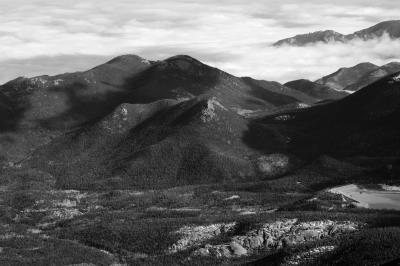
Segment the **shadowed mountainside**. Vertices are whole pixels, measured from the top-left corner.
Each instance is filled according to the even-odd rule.
[[[375,71],[380,68],[374,64],[368,63],[361,63],[349,68],[340,68],[339,70],[316,81],[315,82],[320,85],[326,86],[338,90],[342,90],[358,81],[365,75],[373,71]]]
[[[275,97],[270,99],[264,95],[270,95],[276,92],[276,87],[285,88],[277,83],[265,86],[258,90],[247,84],[241,79],[219,70],[206,65],[188,56],[176,56],[163,61],[151,62],[134,55],[126,55],[115,58],[104,64],[85,72],[70,73],[54,76],[43,76],[32,78],[21,78],[11,81],[0,87],[0,109],[1,113],[0,132],[1,157],[16,162],[26,157],[36,148],[47,143],[56,137],[87,124],[94,123],[102,119],[123,103],[138,104],[146,104],[165,99],[180,101],[187,100],[202,95],[210,97],[218,97],[222,104],[242,115],[246,115],[256,111],[265,111],[269,113],[287,103],[300,103],[303,99],[297,91],[287,88],[285,93],[276,93]],[[292,90],[293,96],[289,96]],[[316,100],[309,98],[311,102]]]
[[[400,85],[399,72],[378,81],[355,93],[341,100],[334,102],[291,112],[286,112],[256,120],[250,125],[250,129],[244,138],[252,147],[275,152],[287,152],[295,154],[303,158],[312,158],[322,154],[327,154],[339,157],[344,157],[358,155],[383,156],[399,156],[400,150],[400,127],[397,121],[400,114]],[[269,141],[262,141],[268,139]]]
[[[56,177],[58,186],[66,188],[139,186],[144,187],[162,187],[219,182],[275,177],[285,173],[300,162],[325,154],[336,156],[347,156],[372,153],[397,156],[398,132],[394,122],[398,111],[397,82],[395,78],[389,77],[371,85],[357,93],[338,101],[300,110],[321,100],[321,95],[317,98],[318,91],[305,93],[274,82],[261,81],[248,78],[238,78],[204,64],[188,56],[176,56],[159,62],[149,62],[134,56],[122,56],[87,72],[68,74],[61,76],[18,80],[22,87],[7,85],[1,92],[28,91],[22,98],[30,103],[15,131],[6,132],[11,139],[8,146],[3,144],[6,161],[9,151],[18,152],[23,159],[22,166],[40,169]],[[326,98],[332,91],[323,92],[319,90]],[[256,119],[266,115],[266,119]],[[279,113],[271,117],[272,112]]]
[[[299,91],[307,94],[312,97],[323,100],[335,100],[343,98],[349,95],[350,94],[345,91],[339,91],[331,88],[327,86],[310,81],[310,80],[301,79],[299,80],[291,81],[284,84],[285,86]]]
[[[225,182],[231,179],[244,179],[255,174],[250,156],[257,155],[240,140],[247,127],[246,119],[225,107],[214,98],[206,98],[202,96],[164,109],[137,125],[129,123],[131,114],[136,115],[128,105],[124,105],[108,118],[92,126],[83,128],[64,137],[58,138],[48,145],[37,151],[28,163],[34,167],[38,167],[58,177],[59,185],[63,187],[84,187],[89,186],[108,187],[117,186],[164,187],[181,185]]]

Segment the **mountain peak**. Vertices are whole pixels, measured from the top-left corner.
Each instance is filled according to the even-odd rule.
[[[394,39],[396,38],[400,38],[400,20],[393,20],[391,21],[387,21],[381,22],[373,26],[366,29],[361,30],[354,33],[346,36],[347,39],[350,40],[357,38],[365,40],[368,40],[381,37],[385,34],[388,34],[389,37]]]
[[[321,43],[340,42],[347,42],[356,39],[360,39],[364,41],[382,37],[387,33],[390,38],[395,39],[400,38],[400,20],[390,20],[381,22],[371,27],[346,35],[330,30],[318,31],[306,34],[302,34],[289,38],[283,39],[273,44],[275,46],[289,45],[292,46],[303,46],[314,43],[323,42]]]
[[[369,28],[365,29],[366,30],[390,30],[395,29],[399,27],[400,27],[400,20],[391,20],[389,21],[384,21],[377,24]]]
[[[308,44],[309,43],[314,43],[319,42],[326,43],[340,41],[340,42],[344,41],[344,35],[335,31],[331,30],[325,30],[323,31],[318,31],[305,34],[302,34],[294,36],[294,37],[281,40],[273,44],[275,46],[288,45],[299,46],[303,46]]]
[[[131,54],[127,54],[125,55],[117,56],[106,63],[106,64],[119,65],[123,64],[121,65],[136,63],[145,63],[150,64],[150,61],[139,56]]]
[[[181,60],[192,61],[199,62],[198,60],[188,55],[181,54],[183,55],[177,55],[167,58],[166,61],[177,60]]]
[[[371,63],[367,62],[363,62],[356,65],[352,67],[347,67],[341,68],[337,71],[320,79],[316,81],[316,83],[329,87],[336,90],[342,90],[349,86],[362,77],[368,73],[379,69],[379,67]]]
[[[188,55],[177,55],[166,59],[165,62],[172,63],[176,64],[183,69],[186,67],[187,67],[190,65],[195,65],[199,66],[204,65],[203,63],[196,59]]]
[[[217,75],[216,69],[203,63],[196,59],[187,55],[178,55],[159,61],[154,65],[154,70],[158,69],[158,71],[166,71],[171,72],[171,75],[177,75],[178,71],[180,73],[192,74],[198,76],[202,76],[205,72],[209,73],[210,72],[215,72]]]

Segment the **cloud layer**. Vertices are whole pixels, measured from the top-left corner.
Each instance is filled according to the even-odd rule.
[[[333,71],[342,66],[348,66],[365,61],[381,64],[400,59],[399,43],[385,38],[375,42],[361,43],[322,45],[300,48],[271,48],[270,44],[279,39],[302,33],[325,29],[331,29],[344,33],[350,33],[369,26],[384,20],[396,19],[400,11],[400,6],[391,0],[374,1],[370,0],[337,0],[331,1],[311,0],[304,3],[294,0],[259,0],[254,3],[243,0],[198,1],[190,0],[113,0],[61,0],[57,1],[45,0],[16,0],[9,2],[0,3],[0,83],[21,75],[30,76],[42,74],[53,74],[89,68],[117,55],[131,53],[137,54],[150,59],[161,59],[178,54],[187,54],[237,75],[246,75],[269,80],[285,81],[301,77],[313,79]]]

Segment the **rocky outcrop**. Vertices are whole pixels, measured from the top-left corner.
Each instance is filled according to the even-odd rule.
[[[333,251],[337,247],[333,246],[320,246],[322,247],[317,247],[307,251],[296,254],[290,257],[285,259],[285,261],[280,265],[285,266],[306,265],[310,264],[316,261],[317,258],[325,254]]]
[[[205,123],[212,121],[218,121],[219,118],[218,117],[216,111],[216,107],[217,107],[222,110],[226,111],[227,109],[219,102],[217,100],[214,96],[213,98],[208,100],[207,103],[207,108],[203,109],[202,111],[201,120]]]
[[[223,233],[227,233],[233,229],[236,223],[230,223],[228,224],[213,224],[205,226],[186,226],[175,232],[177,234],[181,236],[179,240],[169,248],[168,253],[172,254],[181,251],[194,247],[198,246],[202,244],[207,240],[209,240]]]
[[[334,237],[344,233],[358,230],[360,224],[348,221],[342,222],[328,220],[322,221],[298,222],[297,219],[288,219],[265,224],[258,229],[252,230],[243,235],[237,235],[232,237],[230,243],[215,245],[207,245],[195,251],[193,255],[198,256],[211,256],[220,258],[239,257],[251,254],[257,250],[275,250],[281,248],[318,240],[327,237]]]

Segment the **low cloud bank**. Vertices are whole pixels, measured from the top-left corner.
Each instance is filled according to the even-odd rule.
[[[331,73],[342,67],[350,67],[362,62],[370,62],[377,65],[383,65],[387,63],[400,60],[400,40],[394,40],[385,36],[379,39],[367,41],[356,40],[345,44],[341,43],[332,43],[326,44],[320,43],[303,47],[292,47],[288,46],[274,47],[264,43],[246,44],[227,51],[217,47],[209,49],[193,46],[157,47],[145,47],[127,51],[154,60],[160,60],[178,54],[188,54],[206,63],[238,76],[249,76],[259,79],[278,81],[283,83],[292,80],[304,78],[314,80]],[[120,54],[115,53],[110,55],[88,55],[82,54],[51,56],[41,56],[32,58],[2,61],[0,65],[0,84],[20,76],[35,76],[45,74],[53,75],[60,73],[87,70]]]
[[[326,44],[320,43],[302,47],[292,47],[288,46],[278,47],[244,47],[236,52],[235,62],[219,62],[212,63],[233,74],[250,76],[261,79],[274,80],[282,82],[303,78],[314,80],[331,73],[342,67],[350,67],[362,62],[370,62],[379,66],[394,61],[400,61],[400,41],[391,39],[387,35],[379,39],[367,41],[356,40],[345,44],[341,43],[332,43]]]

